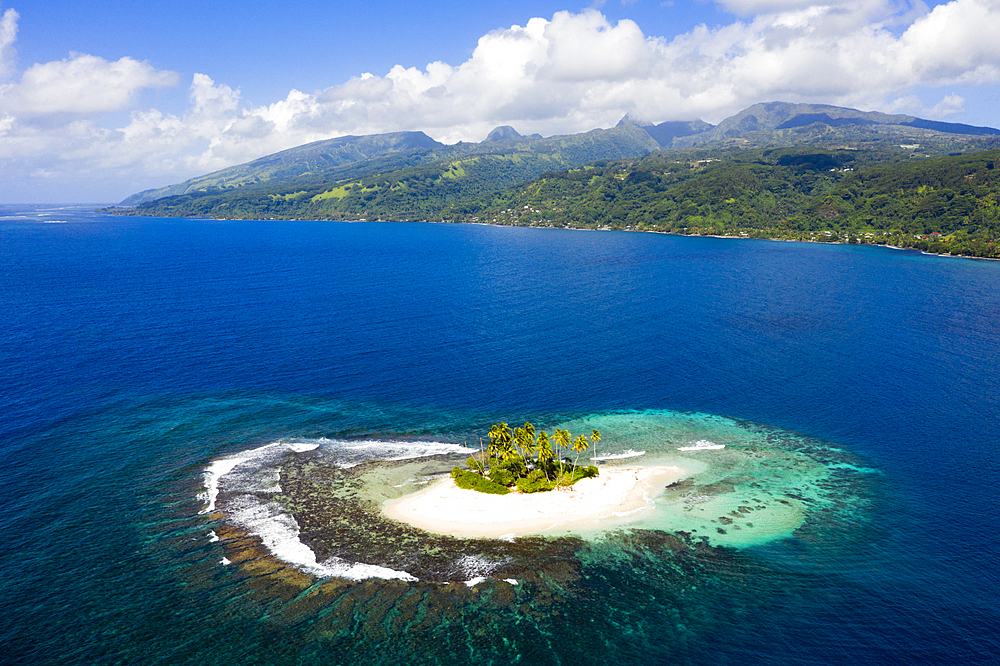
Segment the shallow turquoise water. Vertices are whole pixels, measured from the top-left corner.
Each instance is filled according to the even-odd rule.
[[[992,662],[996,653],[998,545],[992,530],[1000,472],[994,455],[1000,397],[1000,265],[872,248],[443,225],[231,222],[106,218],[76,208],[58,212],[65,224],[41,224],[45,209],[0,214],[5,327],[0,330],[0,448],[2,643],[10,663],[563,663],[757,663]],[[473,443],[498,420],[604,433],[602,452],[642,464],[703,463],[693,485],[666,490],[654,512],[629,528],[576,537],[481,544],[438,540],[378,522],[376,500],[407,491],[455,463],[448,455],[367,463],[434,446]],[[318,578],[271,557],[251,528],[269,516],[295,518],[300,540],[321,562],[371,562],[418,580]],[[285,450],[220,480],[219,512],[208,512],[205,473],[210,464],[277,444]],[[684,452],[677,449],[708,441],[726,448]]]

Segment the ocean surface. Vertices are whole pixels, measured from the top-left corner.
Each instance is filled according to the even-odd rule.
[[[887,248],[446,224],[221,221],[104,216],[87,206],[0,206],[0,662],[7,664],[853,664],[1000,664],[1000,463],[1000,262],[938,257]],[[680,464],[696,472],[685,485],[668,488],[643,515],[590,529],[521,539],[478,540],[433,536],[380,517],[380,502],[418,490],[460,463],[497,421],[601,432],[602,464]]]

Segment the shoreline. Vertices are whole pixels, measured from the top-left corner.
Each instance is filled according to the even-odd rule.
[[[567,488],[529,494],[513,492],[507,495],[493,495],[458,488],[449,476],[420,491],[383,503],[382,513],[390,518],[434,533],[471,538],[507,538],[581,529],[587,530],[634,520],[654,506],[653,498],[666,486],[687,476],[688,472],[676,466],[636,467],[621,467],[602,468],[599,476],[582,480]]]
[[[679,233],[674,231],[665,231],[653,229],[624,229],[573,227],[552,227],[529,225],[491,223],[487,222],[464,222],[436,221],[430,222],[423,220],[409,222],[417,222],[451,224],[466,224],[496,227],[506,227],[548,229],[567,231],[583,231],[608,232],[615,231],[629,233],[647,233],[696,238],[712,238],[734,240],[755,240],[790,243],[803,243],[815,245],[836,245],[864,247],[874,247],[916,252],[925,255],[946,258],[966,259],[992,261],[1000,261],[1000,257],[981,257],[972,255],[935,253],[913,247],[905,247],[879,243],[851,243],[843,241],[826,241],[769,237],[756,237],[732,235]],[[391,220],[377,220],[381,222],[391,222]]]
[[[982,257],[973,255],[936,253],[913,247],[905,247],[879,243],[852,243],[841,241],[826,241],[770,237],[769,238],[718,234],[687,234],[674,231],[664,231],[653,229],[619,229],[603,228],[539,226],[534,225],[508,224],[474,221],[428,220],[345,219],[295,218],[233,218],[175,216],[182,219],[222,221],[284,221],[288,222],[301,221],[356,222],[447,224],[464,224],[480,226],[549,229],[567,231],[617,231],[629,233],[647,233],[669,235],[682,237],[711,238],[739,240],[763,240],[776,242],[803,243],[822,245],[855,245],[861,247],[876,247],[915,252],[934,257],[996,261],[1000,261],[1000,257]],[[111,208],[135,208],[114,205],[94,211],[111,215],[145,217],[157,217],[145,215],[133,215],[126,213],[112,212]]]

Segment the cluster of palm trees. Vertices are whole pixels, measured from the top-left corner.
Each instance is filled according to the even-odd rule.
[[[582,468],[578,465],[581,454],[593,447],[595,456],[597,443],[601,438],[599,430],[593,430],[591,436],[579,435],[574,439],[568,430],[556,428],[551,436],[545,432],[538,432],[531,423],[526,422],[523,426],[512,428],[506,423],[496,423],[488,433],[489,443],[479,455],[470,457],[468,463],[473,470],[503,486],[516,486],[521,489],[547,490],[559,485],[570,485],[581,478],[597,475],[598,471],[594,465]],[[571,464],[569,457],[562,457],[570,452],[576,453],[575,461]]]

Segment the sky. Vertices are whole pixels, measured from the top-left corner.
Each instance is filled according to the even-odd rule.
[[[714,124],[757,102],[775,101],[822,103],[1000,128],[1000,0],[825,0],[609,0],[587,4],[520,0],[478,4],[441,0],[432,3],[371,0],[361,3],[248,0],[145,0],[0,0],[0,203],[116,202],[137,191],[164,186],[304,143],[346,135],[419,130],[444,143],[482,140],[494,126],[510,125],[523,134],[566,134],[613,126],[627,113],[648,122],[701,119]]]

